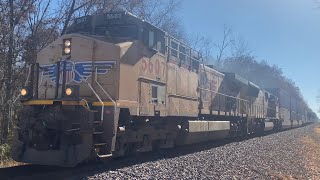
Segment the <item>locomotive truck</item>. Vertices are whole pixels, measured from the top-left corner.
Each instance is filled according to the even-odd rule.
[[[27,85],[22,87],[20,100],[23,106],[17,117],[17,134],[14,149],[14,160],[36,164],[66,166],[73,166],[92,159],[103,159],[128,155],[133,153],[150,151],[159,148],[172,148],[177,146],[227,138],[242,137],[251,134],[294,127],[306,123],[314,118],[308,108],[295,101],[295,111],[291,110],[292,101],[288,102],[289,95],[283,89],[274,89],[267,91],[234,73],[217,71],[211,66],[204,65],[201,54],[186,44],[147,22],[127,12],[113,12],[100,15],[85,16],[76,19],[66,33],[43,49],[38,53],[36,63],[32,64],[27,79]]]

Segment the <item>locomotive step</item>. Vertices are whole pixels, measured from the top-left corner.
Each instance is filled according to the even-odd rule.
[[[75,129],[71,129],[67,130],[67,132],[71,132],[80,131],[80,128],[73,128]]]
[[[95,135],[103,134],[105,132],[93,132],[94,136]]]
[[[97,154],[99,158],[108,158],[112,157],[112,154],[108,154],[102,155]]]
[[[71,123],[72,127],[80,127],[80,123],[72,123],[72,125]]]
[[[98,143],[94,144],[94,146],[104,146],[108,144],[106,143]]]

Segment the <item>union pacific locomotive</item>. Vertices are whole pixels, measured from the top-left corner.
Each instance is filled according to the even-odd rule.
[[[73,166],[92,159],[102,159],[127,155],[132,153],[150,151],[156,148],[166,148],[212,140],[245,136],[249,134],[295,127],[306,123],[316,118],[311,110],[284,90],[273,86],[267,91],[234,73],[219,72],[203,64],[201,54],[167,33],[127,12],[113,12],[102,15],[86,16],[76,19],[65,34],[39,52],[36,63],[31,66],[26,86],[21,89],[21,100],[23,107],[18,114],[18,129],[14,151],[14,160],[35,164],[69,166]]]

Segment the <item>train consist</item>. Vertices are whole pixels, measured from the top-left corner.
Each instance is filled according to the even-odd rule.
[[[156,148],[172,148],[176,146],[226,138],[243,137],[249,134],[296,127],[315,120],[316,116],[308,107],[284,90],[277,87],[262,88],[234,73],[216,71],[213,67],[202,64],[201,54],[163,31],[127,12],[115,12],[102,15],[87,16],[76,19],[65,34],[39,52],[36,63],[31,66],[27,81],[28,85],[21,90],[21,100],[23,107],[18,115],[18,129],[14,151],[14,160],[35,164],[69,166],[73,166],[92,159],[102,159],[126,155],[132,153],[150,151]]]

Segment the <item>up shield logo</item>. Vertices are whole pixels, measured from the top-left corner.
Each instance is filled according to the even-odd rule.
[[[104,75],[108,73],[116,64],[116,61],[87,61],[75,62],[67,61],[66,64],[66,82],[67,84],[73,82],[80,83],[85,80],[86,80],[91,76],[93,72],[95,73],[97,69],[97,74],[100,75]],[[55,62],[54,64],[42,65],[40,65],[44,77],[49,77],[52,82],[56,83],[57,79],[57,72],[58,66]],[[63,78],[63,73],[64,61],[61,61],[59,71],[59,84],[62,84]]]

